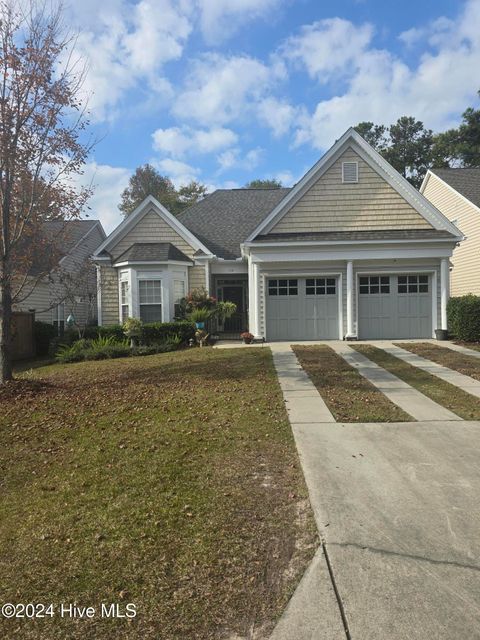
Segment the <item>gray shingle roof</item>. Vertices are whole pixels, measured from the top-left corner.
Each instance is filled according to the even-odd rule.
[[[60,260],[72,250],[75,245],[100,221],[96,220],[71,220],[69,221],[53,221],[45,222],[42,226],[42,231],[43,239],[34,250],[34,254],[29,272],[30,275],[36,275],[46,273],[50,271],[57,266]]]
[[[474,167],[470,168],[455,168],[433,169],[431,171],[452,187],[476,206],[480,208],[480,167]]]
[[[422,239],[451,238],[452,234],[446,230],[424,229],[401,229],[397,230],[348,231],[297,233],[281,233],[256,236],[254,242],[273,242],[318,241],[336,241],[351,240],[355,241],[370,240]]]
[[[178,215],[178,219],[205,245],[217,256],[226,259],[235,259],[241,256],[240,246],[252,232],[287,194],[291,190],[285,187],[276,189],[245,189],[217,190]]]
[[[134,262],[164,262],[168,261],[191,262],[193,261],[171,243],[135,243],[115,260],[116,263],[129,261]]]

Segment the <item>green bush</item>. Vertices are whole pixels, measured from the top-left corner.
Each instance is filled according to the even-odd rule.
[[[56,337],[57,332],[56,328],[51,324],[40,321],[34,321],[34,331],[35,351],[37,356],[44,356],[48,355],[50,342]]]
[[[181,344],[182,343],[188,342],[189,339],[194,338],[195,332],[195,328],[193,323],[186,321],[177,321],[179,322],[163,323],[154,323],[144,324],[141,339],[141,341],[147,345],[162,343],[173,336],[178,336]]]
[[[125,334],[124,334],[122,325],[118,324],[119,325],[113,325],[99,326],[97,329],[97,335],[100,337],[112,337],[117,340],[122,341],[125,339]]]
[[[87,360],[97,360],[130,356],[130,348],[127,340],[117,341],[112,337],[100,337],[94,340],[80,339],[70,345],[62,345],[56,355],[56,361],[63,363],[75,362]]]
[[[480,342],[480,296],[476,296],[472,294],[450,299],[447,306],[447,312],[449,332],[459,340],[469,342]]]

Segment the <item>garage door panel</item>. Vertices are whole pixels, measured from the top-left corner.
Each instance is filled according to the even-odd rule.
[[[267,287],[266,321],[267,327],[267,339],[272,340],[295,340],[338,339],[338,286],[337,279],[332,277],[327,278],[319,277],[317,278],[296,278],[298,285],[297,295],[281,296],[276,295],[276,279],[269,279]]]
[[[359,338],[367,339],[429,338],[432,334],[432,295],[430,277],[424,274],[411,274],[407,275],[389,276],[385,277],[362,275],[360,279],[359,292]],[[373,290],[376,291],[383,288],[383,293],[369,293]]]

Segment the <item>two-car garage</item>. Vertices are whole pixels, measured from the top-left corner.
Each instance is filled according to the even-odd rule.
[[[432,334],[432,277],[431,273],[379,274],[358,273],[356,281],[356,294],[358,339],[430,338]],[[301,276],[266,278],[265,283],[266,317],[266,336],[269,341],[280,340],[325,340],[343,337],[343,329],[340,325],[341,303],[341,280],[339,275],[323,276]]]

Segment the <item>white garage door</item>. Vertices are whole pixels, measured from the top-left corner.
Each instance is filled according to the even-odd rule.
[[[427,274],[409,274],[407,275],[365,275],[359,276],[358,306],[359,334],[359,339],[390,339],[413,338],[432,338],[432,289],[431,276]]]
[[[321,277],[268,278],[266,282],[266,332],[268,340],[301,340],[338,339],[339,335],[338,312],[338,281],[336,277]]]

